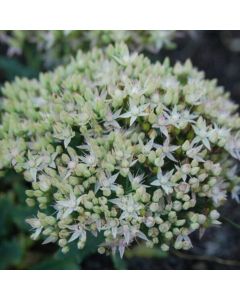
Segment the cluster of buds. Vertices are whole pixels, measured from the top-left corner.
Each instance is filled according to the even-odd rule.
[[[126,31],[117,30],[113,31],[109,30],[81,31],[83,30],[71,31],[72,30],[59,31],[47,30],[43,31],[39,30],[37,31],[0,31],[0,44],[3,43],[8,46],[8,55],[23,55],[27,45],[31,45],[31,47],[35,47],[38,54],[40,54],[40,59],[43,60],[45,67],[50,67],[55,66],[64,62],[68,62],[72,54],[74,57],[79,49],[84,49],[86,52],[94,47],[104,48],[110,44],[125,42],[129,46],[131,50],[140,51],[145,50],[156,53],[164,47],[170,49],[176,47],[173,41],[176,36],[176,31],[158,30],[142,30],[136,31],[124,30]]]
[[[1,109],[0,142],[0,169],[11,166],[31,184],[31,189],[26,191],[28,205],[37,208],[38,212],[35,217],[27,220],[33,230],[32,238],[36,239],[40,236],[44,238],[44,243],[57,242],[65,254],[69,249],[69,244],[75,241],[79,249],[83,248],[90,235],[101,235],[104,241],[99,246],[99,253],[119,252],[122,257],[125,249],[137,240],[141,241],[149,247],[159,246],[163,251],[168,251],[170,247],[187,250],[191,247],[191,233],[197,230],[202,234],[208,226],[220,224],[218,208],[226,201],[229,194],[238,201],[240,188],[237,164],[240,157],[240,138],[238,134],[240,126],[240,118],[236,111],[238,107],[229,100],[229,95],[213,80],[206,80],[203,73],[193,68],[189,60],[183,64],[177,63],[172,67],[167,59],[162,63],[152,63],[145,56],[130,52],[125,44],[121,43],[103,50],[95,49],[85,54],[81,52],[65,67],[58,67],[55,71],[41,74],[38,80],[17,79],[12,83],[6,83],[2,90],[4,96]]]

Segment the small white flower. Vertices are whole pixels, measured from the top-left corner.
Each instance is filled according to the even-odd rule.
[[[43,225],[42,227],[40,220],[37,218],[30,218],[25,220],[27,221],[26,222],[30,225],[31,225],[33,230],[36,231],[30,236],[34,239],[32,240],[36,240],[39,236],[41,233],[43,229]]]
[[[196,127],[195,125],[192,126],[196,135],[198,135],[193,139],[193,143],[197,143],[202,142],[205,147],[209,150],[211,150],[211,148],[209,140],[209,136],[210,130],[208,126],[206,125],[206,121],[201,117],[200,116],[196,123]]]
[[[136,226],[130,226],[126,224],[118,228],[118,235],[123,235],[124,237],[124,241],[125,241],[127,245],[134,239],[138,237],[146,241],[148,240],[145,234],[139,230]]]
[[[195,120],[196,116],[192,114],[190,114],[188,110],[180,111],[179,112],[177,106],[173,106],[175,107],[171,110],[172,111],[168,110],[164,112],[164,116],[166,120],[166,124],[169,125],[171,125],[177,128],[183,128],[189,123],[195,123],[194,118]]]
[[[163,135],[168,139],[169,139],[169,135],[167,127],[169,124],[168,120],[167,119],[164,115],[161,115],[158,119],[156,124],[153,125],[153,128],[158,128]]]
[[[85,227],[81,224],[73,224],[75,225],[70,225],[66,227],[71,230],[73,232],[68,242],[70,243],[71,242],[77,239],[84,240],[85,242],[86,238],[86,232]]]
[[[23,164],[23,168],[29,172],[33,181],[36,182],[37,178],[37,174],[38,172],[43,170],[45,166],[46,165],[42,165],[43,159],[43,157],[35,155],[33,155],[29,150],[28,152],[28,158],[27,162]]]
[[[70,192],[70,193],[69,197],[65,200],[58,200],[54,206],[57,212],[57,219],[64,218],[65,218],[71,214],[72,212],[77,210],[81,201],[81,197],[76,197],[73,192]]]
[[[146,112],[144,112],[149,105],[150,104],[146,104],[139,106],[137,106],[131,102],[130,103],[130,111],[127,112],[121,115],[120,114],[120,118],[130,118],[130,126],[132,126],[135,121],[136,121],[138,117],[142,116],[146,116],[149,114]]]
[[[195,147],[194,148],[195,144],[195,141],[192,141],[189,147],[189,148],[186,153],[187,156],[199,162],[204,162],[204,160],[201,156],[200,153],[202,149],[203,145],[202,145]]]
[[[123,212],[121,213],[120,220],[122,219],[126,219],[133,218],[133,219],[137,218],[140,212],[140,211],[143,207],[143,205],[135,200],[131,194],[119,198],[110,200],[110,202],[111,202],[119,207]]]
[[[187,250],[193,247],[192,243],[189,237],[190,236],[184,235],[179,235],[176,240],[176,243],[180,243],[182,244],[182,248],[185,250]]]
[[[139,140],[139,146],[140,144],[142,154],[147,155],[148,155],[153,148],[154,144],[154,139],[149,140],[146,144],[143,144],[143,142],[140,138]]]
[[[238,160],[240,160],[240,142],[239,133],[234,136],[230,136],[228,139],[225,147],[228,152],[232,155],[232,157]]]
[[[175,162],[177,162],[177,161],[172,154],[172,152],[174,152],[178,149],[179,149],[180,146],[172,145],[170,145],[170,142],[167,138],[164,142],[164,144],[162,146],[157,144],[154,144],[154,146],[156,149],[161,148],[163,152],[163,158],[167,157],[169,159]]]
[[[116,189],[116,184],[115,182],[119,174],[120,173],[113,174],[115,175],[107,174],[106,176],[106,174],[102,172],[99,176],[99,180],[97,182],[95,186],[95,193],[97,193],[99,189],[108,188],[111,190],[115,191]]]
[[[174,182],[173,184],[170,180],[173,174],[174,170],[171,170],[171,171],[164,174],[160,171],[157,175],[157,179],[152,182],[151,185],[156,186],[160,186],[164,190],[166,194],[169,194],[173,192]]]
[[[129,172],[128,177],[131,183],[132,188],[135,190],[141,186],[146,187],[148,186],[146,185],[142,185],[142,183],[144,180],[144,174],[138,175],[134,177],[131,173],[132,172]]]
[[[89,153],[91,154],[86,154],[83,156],[81,156],[79,157],[81,161],[87,165],[87,166],[91,167],[95,167],[98,161],[97,158],[93,152]]]
[[[231,192],[231,196],[233,200],[234,199],[237,203],[240,203],[240,187],[238,184],[236,187],[235,185]]]
[[[117,121],[116,121],[120,116],[121,110],[123,109],[120,109],[114,113],[111,112],[113,111],[109,111],[106,116],[106,121],[104,123],[104,127],[108,129],[106,130],[118,129],[122,128],[121,127]]]
[[[222,180],[221,180],[215,184],[212,188],[209,193],[209,195],[212,199],[214,203],[216,206],[217,207],[227,200],[227,190],[228,184]]]

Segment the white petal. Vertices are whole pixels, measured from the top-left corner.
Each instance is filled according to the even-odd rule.
[[[125,246],[121,245],[118,247],[120,256],[122,259],[125,251]]]
[[[66,149],[69,144],[71,140],[71,137],[67,137],[69,138],[64,139],[64,146]]]
[[[42,244],[44,245],[45,244],[52,243],[56,242],[57,238],[53,236],[50,236],[48,237],[44,240]]]
[[[150,184],[156,186],[160,186],[161,185],[159,181],[160,180],[155,180]]]
[[[130,126],[133,125],[134,121],[135,122],[137,118],[136,116],[132,116],[130,120]]]
[[[72,235],[70,238],[68,242],[71,242],[75,240],[80,237],[81,233],[80,230],[76,230]]]
[[[128,113],[125,113],[119,116],[121,118],[130,118],[131,116],[131,112],[126,112]]]

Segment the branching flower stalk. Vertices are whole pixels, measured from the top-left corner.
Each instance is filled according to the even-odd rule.
[[[80,52],[66,67],[58,67],[55,71],[43,74],[37,80],[17,79],[12,84],[6,83],[2,90],[3,94],[3,103],[1,107],[0,146],[0,165],[1,169],[11,166],[29,182],[32,188],[26,191],[28,205],[38,208],[38,213],[27,220],[33,229],[32,239],[44,237],[44,243],[57,242],[64,253],[68,252],[70,243],[76,243],[79,249],[83,248],[90,235],[103,235],[103,242],[99,247],[99,253],[119,252],[122,257],[125,249],[137,241],[141,241],[149,247],[158,246],[164,251],[168,251],[170,247],[187,250],[192,247],[191,234],[197,230],[203,231],[210,226],[220,224],[218,208],[225,202],[230,194],[239,202],[240,180],[238,173],[238,162],[240,155],[240,119],[237,112],[238,108],[215,80],[208,80],[187,61],[183,64],[178,63],[171,67],[168,59],[161,63],[151,63],[145,56],[130,52],[125,44],[120,43],[105,50],[94,49],[87,53]]]

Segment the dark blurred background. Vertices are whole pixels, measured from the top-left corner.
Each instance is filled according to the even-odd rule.
[[[34,242],[29,239],[29,229],[24,220],[30,211],[26,206],[24,193],[25,185],[19,176],[11,172],[0,176],[0,269],[240,269],[240,206],[231,199],[221,210],[222,216],[222,226],[208,229],[200,241],[197,233],[193,237],[194,248],[189,251],[172,251],[168,254],[162,252],[158,249],[147,249],[140,246],[128,250],[123,261],[117,257],[108,257],[96,254],[97,243],[90,240],[85,251],[80,251],[74,248],[65,256],[53,245],[41,245],[41,242]],[[225,87],[231,94],[233,101],[240,104],[240,31],[190,31],[186,32],[178,31],[175,42],[177,46],[175,50],[162,50],[157,54],[144,53],[154,61],[164,59],[167,55],[172,63],[190,58],[194,65],[205,72],[207,78],[216,78],[219,84]],[[35,77],[45,69],[35,49],[29,49],[28,59],[22,55],[7,56],[7,46],[0,43],[0,86],[7,80],[13,80],[15,76]]]

